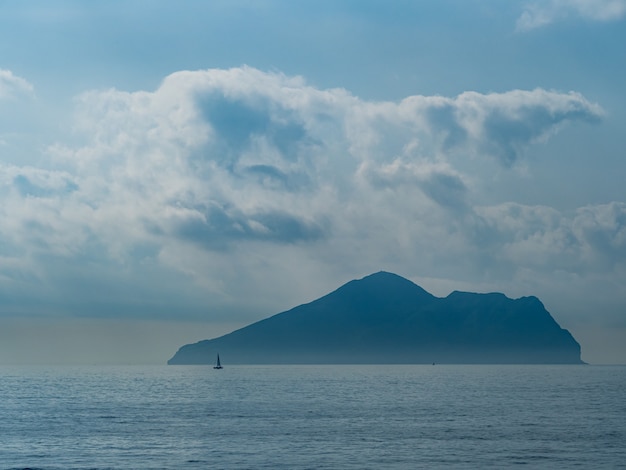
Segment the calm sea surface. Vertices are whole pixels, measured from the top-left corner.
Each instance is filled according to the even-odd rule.
[[[407,366],[226,366],[221,372],[205,366],[109,367],[0,367],[0,469],[318,469],[504,468],[525,464],[526,468],[626,468],[626,366]]]

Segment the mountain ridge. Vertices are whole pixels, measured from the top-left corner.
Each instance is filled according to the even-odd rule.
[[[500,293],[483,294],[454,291],[446,297],[436,297],[411,281],[395,274],[381,271],[360,279],[350,281],[322,297],[251,324],[220,337],[182,346],[167,364],[212,364],[218,351],[224,362],[233,363],[466,363],[557,363],[580,364],[580,346],[569,332],[558,325],[538,298],[531,296],[512,299]]]

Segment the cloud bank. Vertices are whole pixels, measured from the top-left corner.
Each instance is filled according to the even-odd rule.
[[[473,194],[482,183],[481,175],[464,171],[458,162],[478,161],[504,171],[517,164],[534,144],[550,138],[571,122],[594,122],[602,119],[603,110],[580,95],[539,89],[487,94],[467,92],[454,97],[410,96],[398,102],[373,102],[360,99],[343,89],[319,90],[297,77],[242,67],[225,70],[183,71],[168,76],[156,90],[132,92],[110,90],[86,92],[75,99],[75,140],[51,145],[46,166],[0,165],[0,291],[6,314],[51,309],[93,315],[121,313],[191,317],[203,314],[271,308],[303,301],[304,286],[315,278],[350,278],[385,267],[407,275],[493,282],[548,279],[555,274],[626,281],[626,203],[617,201],[564,213],[546,206],[526,206],[513,202],[488,206],[475,204]]]

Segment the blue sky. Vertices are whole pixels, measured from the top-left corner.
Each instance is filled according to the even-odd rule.
[[[164,363],[180,345],[215,336],[325,294],[345,282],[383,269],[401,274],[440,296],[459,290],[539,296],[553,316],[581,342],[585,361],[600,363],[626,363],[626,159],[626,0],[446,1],[219,1],[1,2],[0,13],[0,363]]]

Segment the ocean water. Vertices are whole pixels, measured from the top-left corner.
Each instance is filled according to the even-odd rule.
[[[507,468],[524,464],[525,468],[626,468],[626,366],[472,366],[434,365],[366,366],[230,366],[218,371],[206,366],[50,367],[0,367],[0,469],[397,469],[430,468]]]

